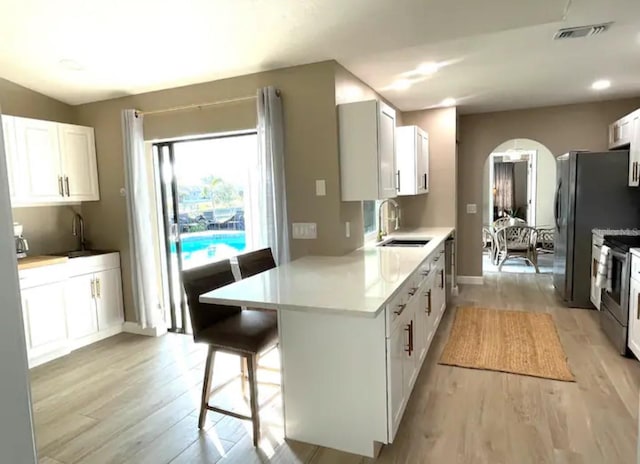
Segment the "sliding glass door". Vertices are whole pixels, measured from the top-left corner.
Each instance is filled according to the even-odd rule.
[[[154,143],[154,155],[156,159],[158,188],[162,212],[162,226],[164,239],[165,295],[172,331],[190,333],[190,324],[187,304],[180,277],[183,270],[204,265],[242,253],[247,247],[247,224],[251,207],[249,202],[250,168],[256,157],[257,147],[256,132],[252,132],[197,139]]]

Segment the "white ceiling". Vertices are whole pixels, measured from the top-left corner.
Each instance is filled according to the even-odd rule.
[[[336,59],[404,111],[436,106],[446,97],[456,97],[463,113],[565,103],[640,94],[640,3],[636,0],[204,0],[0,0],[0,76],[73,105],[321,60]],[[557,42],[551,40],[557,28],[613,20],[617,23],[603,36]],[[450,63],[438,72],[404,91],[388,90],[392,82],[421,63],[433,61]],[[596,94],[588,86],[598,78],[612,79],[611,89]],[[74,71],[60,64],[64,60],[76,61],[83,69]]]

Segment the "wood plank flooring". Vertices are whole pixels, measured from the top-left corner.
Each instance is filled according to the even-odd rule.
[[[494,372],[437,365],[437,361],[446,340],[456,310],[449,307],[421,372],[394,444],[384,447],[376,463],[517,464],[630,464],[636,462],[640,362],[620,357],[600,331],[595,312],[561,307],[553,295],[551,276],[530,274],[487,274],[483,286],[463,286],[453,305],[468,305],[517,310],[551,312],[577,383],[567,383]],[[264,430],[260,450],[252,447],[250,423],[210,412],[204,433],[197,430],[198,407],[206,350],[186,336],[170,335],[155,339],[123,333],[31,371],[34,417],[40,462],[49,464],[152,463],[258,463],[369,464],[372,460],[324,448],[284,440],[279,399],[270,402],[261,412]],[[216,401],[226,407],[245,408],[238,381],[223,390]],[[214,376],[218,383],[239,372],[238,358],[220,356]],[[260,391],[261,403],[274,396],[273,386]],[[277,366],[276,354],[264,362]],[[270,375],[266,370],[258,375],[265,379]]]

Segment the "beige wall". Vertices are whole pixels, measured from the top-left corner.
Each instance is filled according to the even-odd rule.
[[[456,125],[457,117],[455,108],[443,108],[403,113],[403,125],[417,125],[429,134],[429,147],[430,151],[429,166],[429,194],[398,198],[402,210],[402,220],[403,226],[413,227],[422,226],[449,226],[456,227],[456,198],[457,168]]]
[[[120,115],[121,109],[134,108],[146,111],[254,95],[259,87],[274,85],[282,91],[285,122],[285,155],[289,222],[316,222],[318,226],[318,240],[292,240],[291,250],[294,258],[308,254],[341,255],[358,247],[362,242],[362,235],[354,232],[349,239],[345,235],[345,221],[351,222],[353,231],[362,224],[361,205],[340,202],[336,98],[336,79],[345,82],[350,80],[333,61],[289,68],[167,90],[77,106],[78,122],[95,128],[100,179],[101,199],[100,203],[84,205],[83,209],[87,222],[87,233],[94,246],[120,250],[123,255],[123,278],[127,320],[135,320],[131,293],[125,199],[119,193],[124,184],[123,160]],[[146,140],[253,128],[256,124],[255,102],[243,102],[198,110],[184,111],[146,116],[144,125]],[[327,195],[322,198],[315,195],[315,179],[326,179]]]
[[[603,150],[607,148],[607,131],[610,123],[640,106],[640,98],[571,105],[469,115],[462,115],[460,119],[460,129],[458,205],[458,274],[466,276],[482,276],[482,243],[481,238],[482,214],[466,214],[466,205],[470,203],[482,204],[483,165],[486,159],[496,147],[507,140],[515,138],[529,138],[544,144],[556,156],[574,149]]]
[[[71,223],[73,216],[73,210],[67,206],[55,206],[53,207],[23,208],[13,209],[13,218],[15,222],[19,222],[24,225],[25,235],[29,240],[31,255],[51,253],[73,249],[77,243],[76,239],[71,235]],[[76,123],[75,108],[6,80],[0,78],[0,109],[3,114],[62,122]],[[74,209],[81,210],[79,206]]]

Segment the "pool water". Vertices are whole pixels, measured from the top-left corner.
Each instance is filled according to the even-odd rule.
[[[222,233],[218,231],[187,234],[181,234],[182,254],[182,261],[186,264],[196,265],[203,264],[209,261],[217,259],[222,259],[236,255],[240,252],[244,251],[246,247],[246,235],[244,231],[240,232],[228,232]],[[175,243],[171,245],[171,252],[176,254],[176,248]]]

